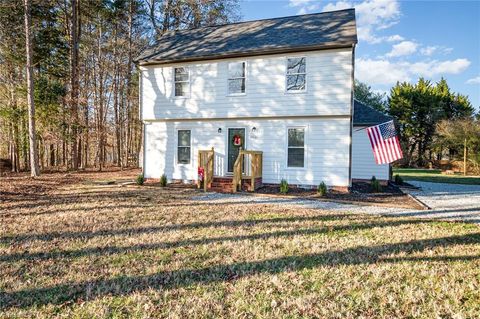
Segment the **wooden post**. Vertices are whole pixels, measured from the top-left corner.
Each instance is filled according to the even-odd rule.
[[[214,158],[215,160],[214,151],[214,147],[212,147],[211,150],[211,169],[210,173],[209,186],[211,186],[212,181],[213,183],[214,169]]]
[[[198,163],[197,168],[197,188],[199,189],[201,186],[201,181],[199,180],[198,173],[198,168],[200,167],[201,163],[201,152],[199,149],[198,153],[197,162]]]
[[[255,177],[257,173],[256,167],[257,155],[255,154],[251,154],[251,180],[250,191],[254,192],[255,190],[255,185],[254,187],[255,181]]]
[[[467,175],[467,140],[465,137],[464,142],[464,176]]]

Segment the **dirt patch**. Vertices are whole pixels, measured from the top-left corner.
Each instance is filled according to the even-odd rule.
[[[290,188],[288,194],[280,194],[280,190],[278,186],[265,186],[257,190],[257,193],[262,194],[297,197],[301,198],[325,200],[336,201],[346,203],[370,205],[378,205],[390,207],[395,207],[417,209],[424,209],[424,207],[408,195],[404,193],[396,186],[392,184],[382,187],[382,192],[378,193],[372,192],[370,184],[365,182],[357,182],[352,185],[351,193],[348,193],[331,190],[324,196],[320,196],[315,189]]]
[[[6,202],[18,200],[34,199],[52,193],[65,186],[83,183],[87,184],[97,180],[110,181],[114,184],[119,181],[134,180],[132,179],[140,173],[139,169],[129,169],[121,170],[118,168],[111,168],[106,171],[100,172],[96,170],[88,170],[73,172],[60,171],[52,172],[44,172],[38,177],[34,178],[30,177],[28,172],[14,173],[10,173],[4,177],[0,177],[0,202]]]

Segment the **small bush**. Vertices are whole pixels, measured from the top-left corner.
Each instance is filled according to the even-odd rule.
[[[326,185],[323,181],[319,184],[318,188],[318,192],[320,196],[324,196],[326,195],[328,190]]]
[[[394,176],[394,180],[395,184],[400,185],[404,184],[403,183],[403,180],[401,176],[397,174]]]
[[[136,184],[139,185],[143,185],[145,180],[144,177],[144,176],[145,175],[141,174],[137,176],[136,180]]]
[[[163,173],[160,179],[160,185],[161,187],[165,187],[167,184],[167,176],[164,174]]]
[[[372,176],[371,181],[371,187],[373,192],[381,192],[382,190],[381,184],[380,183],[376,178],[375,176]]]
[[[287,193],[289,188],[288,186],[288,182],[284,179],[282,179],[280,183],[280,193],[285,194]]]

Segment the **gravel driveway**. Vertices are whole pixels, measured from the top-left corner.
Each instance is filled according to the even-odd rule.
[[[236,203],[244,205],[261,203],[268,204],[308,207],[309,208],[348,212],[398,216],[409,216],[421,218],[448,220],[459,220],[476,223],[480,224],[480,185],[464,185],[410,181],[408,182],[422,189],[408,191],[413,195],[433,209],[429,210],[415,210],[411,209],[374,206],[356,205],[314,200],[307,200],[295,198],[267,197],[248,194],[231,194],[209,193],[202,195],[196,196],[194,200],[203,200],[219,204],[234,204]]]
[[[413,190],[409,192],[427,205],[433,209],[417,213],[419,215],[434,218],[439,218],[447,220],[463,220],[478,223],[480,223],[480,185],[467,185],[440,183],[435,183],[415,181],[409,181],[409,183],[420,188],[419,190]]]

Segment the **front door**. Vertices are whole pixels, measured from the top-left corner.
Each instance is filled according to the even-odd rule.
[[[228,162],[227,172],[232,173],[233,171],[234,164],[238,156],[240,148],[245,149],[245,128],[228,128],[228,158],[227,162]],[[242,169],[243,171],[243,166]]]

